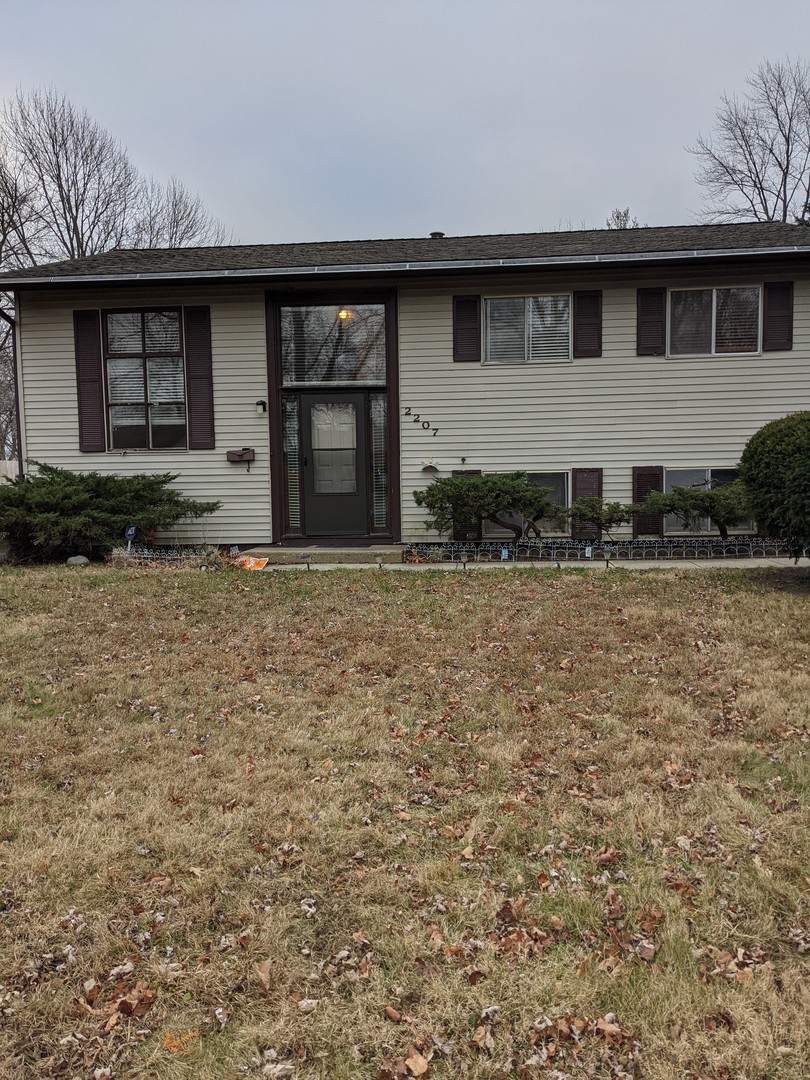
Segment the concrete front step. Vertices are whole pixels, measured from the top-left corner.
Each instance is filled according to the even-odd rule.
[[[404,545],[392,544],[383,544],[370,547],[340,547],[313,545],[298,547],[259,546],[243,551],[243,555],[268,559],[268,565],[300,565],[304,564],[359,565],[397,564],[403,561]]]

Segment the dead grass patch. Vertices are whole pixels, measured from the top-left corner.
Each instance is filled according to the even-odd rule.
[[[808,588],[796,575],[742,572],[584,575],[534,571],[477,575],[164,573],[53,569],[1,572],[0,777],[0,1072],[12,1080],[46,1077],[216,1078],[262,1076],[300,1080],[599,1077],[799,1080],[810,1061],[810,854],[808,798]]]

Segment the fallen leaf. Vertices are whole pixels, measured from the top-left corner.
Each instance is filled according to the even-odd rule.
[[[169,1031],[161,1037],[161,1043],[167,1052],[174,1055],[178,1053],[187,1054],[190,1052],[190,1043],[201,1036],[199,1030],[188,1030],[179,1034]]]
[[[429,1062],[418,1050],[414,1049],[405,1059],[405,1063],[412,1075],[418,1077],[426,1074],[429,1067]]]
[[[407,1075],[407,1068],[403,1058],[393,1059],[383,1059],[376,1080],[399,1080]]]
[[[471,1045],[477,1046],[480,1050],[490,1051],[494,1050],[495,1042],[488,1026],[482,1024],[476,1028],[470,1040]]]
[[[606,1018],[601,1018],[597,1020],[595,1027],[607,1040],[622,1037],[622,1028],[618,1025],[610,1021]]]
[[[133,972],[134,968],[134,964],[132,962],[128,961],[111,969],[108,977],[111,979],[119,979]]]
[[[254,964],[253,969],[259,979],[265,988],[269,990],[271,982],[270,977],[270,972],[272,965],[272,960],[270,958],[260,963]]]
[[[462,973],[470,985],[475,985],[487,977],[485,972],[472,966],[468,966],[462,969]]]
[[[655,955],[656,947],[654,943],[647,939],[640,941],[636,949],[636,951],[640,958],[646,962],[651,962]]]

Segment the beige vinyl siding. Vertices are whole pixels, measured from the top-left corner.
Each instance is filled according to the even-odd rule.
[[[428,538],[423,512],[413,502],[412,491],[431,482],[423,464],[434,459],[441,477],[454,469],[568,471],[577,467],[602,467],[604,498],[630,501],[633,465],[676,467],[734,467],[747,438],[765,422],[810,405],[810,282],[776,265],[749,274],[675,269],[660,278],[634,278],[628,271],[608,273],[593,269],[574,278],[552,273],[433,280],[399,288],[399,363],[403,540]],[[255,401],[268,398],[264,288],[236,284],[28,292],[20,294],[18,308],[26,457],[77,470],[179,472],[178,487],[191,496],[222,501],[222,510],[202,524],[182,529],[177,538],[227,544],[267,543],[271,537],[268,417],[256,415]],[[209,304],[211,311],[216,436],[214,451],[79,453],[72,310],[76,308],[140,307],[152,305]],[[794,279],[794,348],[791,352],[734,357],[672,358],[635,356],[637,286],[727,285]],[[452,362],[452,296],[466,293],[495,296],[567,291],[579,288],[603,290],[603,357],[543,365],[490,366]],[[257,457],[250,470],[226,462],[227,449],[254,446]]]
[[[262,288],[203,289],[169,288],[123,291],[30,292],[21,294],[19,306],[22,382],[26,457],[73,470],[124,473],[169,471],[180,474],[175,485],[191,498],[221,501],[221,510],[200,522],[185,524],[165,540],[200,541],[217,544],[270,542],[271,534],[268,415],[257,416],[255,401],[268,398],[264,297]],[[118,451],[90,454],[79,452],[73,313],[76,308],[140,308],[152,305],[174,306],[181,305],[210,304],[211,321],[216,449],[209,451]],[[254,446],[257,456],[248,473],[244,465],[231,465],[225,459],[227,449]]]
[[[503,278],[472,289],[468,285],[400,289],[399,304],[403,538],[432,538],[424,524],[424,512],[413,502],[412,493],[432,480],[423,463],[432,458],[443,477],[455,469],[561,471],[579,467],[602,467],[604,498],[631,501],[633,465],[734,467],[748,438],[766,422],[810,405],[810,279],[798,279],[782,270],[765,280],[794,277],[794,348],[789,352],[727,357],[677,358],[636,356],[636,287],[674,284],[675,274],[659,280],[630,281],[611,287],[591,277],[584,283],[537,275],[503,284]],[[564,363],[491,366],[452,362],[452,295],[474,291],[488,296],[526,294],[595,287],[603,289],[603,356]],[[679,284],[739,284],[764,280],[761,274],[744,277],[727,273],[710,279],[680,278]],[[435,437],[403,414],[408,407],[440,430]]]

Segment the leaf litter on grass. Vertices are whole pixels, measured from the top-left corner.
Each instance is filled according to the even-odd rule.
[[[11,1080],[30,1076],[374,1078],[672,1077],[799,1078],[810,1053],[807,936],[807,590],[737,573],[559,578],[544,572],[469,578],[326,575],[254,576],[247,599],[230,576],[91,570],[79,580],[59,570],[3,571],[0,588],[9,601],[3,626],[1,801],[5,816],[0,906],[3,922],[0,1059]]]

